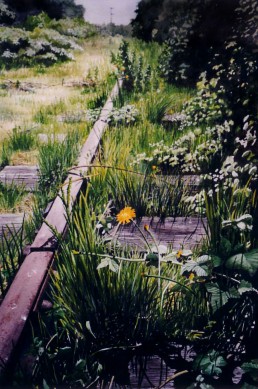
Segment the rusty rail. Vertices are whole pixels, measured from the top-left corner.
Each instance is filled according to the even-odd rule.
[[[65,207],[59,195],[57,196],[53,203],[47,216],[35,238],[31,246],[31,252],[27,255],[14,280],[0,307],[0,375],[4,372],[5,368],[9,365],[16,346],[21,336],[30,314],[37,307],[48,280],[49,270],[52,265],[57,247],[57,242],[52,230],[47,226],[50,225],[63,237],[67,227]],[[86,174],[97,152],[101,138],[107,125],[107,119],[109,114],[113,107],[113,100],[117,96],[122,85],[122,80],[118,80],[101,112],[99,119],[95,124],[82,148],[78,161],[78,167],[74,168],[65,181],[64,186],[70,185],[70,205],[73,206],[81,189],[83,180],[74,180],[74,173],[82,174]]]

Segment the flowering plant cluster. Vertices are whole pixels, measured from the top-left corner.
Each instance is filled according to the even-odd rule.
[[[139,117],[139,112],[135,107],[134,105],[127,105],[120,108],[113,108],[111,112],[109,113],[107,121],[110,125],[128,124],[132,124],[136,122],[138,115]],[[93,109],[88,109],[86,115],[88,121],[93,123],[99,118],[101,110],[101,108],[97,108]]]
[[[118,75],[124,77],[124,88],[129,91],[136,90],[134,91],[140,92],[147,91],[149,87],[152,73],[151,68],[149,64],[145,65],[142,56],[136,54],[136,52],[130,52],[129,47],[129,42],[123,41],[120,46],[117,55],[111,52],[111,59],[112,63],[116,66]]]
[[[52,65],[57,62],[61,62],[74,59],[73,51],[82,49],[78,40],[94,34],[94,30],[90,28],[88,23],[80,22],[72,19],[52,20],[44,13],[39,15],[29,17],[25,25],[26,29],[11,27],[0,27],[0,65],[8,68],[18,66],[33,66],[39,64],[46,66]]]

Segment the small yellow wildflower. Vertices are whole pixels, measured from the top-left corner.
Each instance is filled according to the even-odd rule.
[[[153,171],[157,170],[157,166],[153,165],[152,168]]]
[[[127,75],[126,74],[125,79],[129,79],[129,76]]]
[[[183,252],[182,250],[178,250],[178,251],[176,255],[177,260],[178,259],[182,256]]]
[[[149,225],[147,224],[144,225],[144,230],[147,231],[149,231]]]
[[[195,275],[194,273],[190,273],[189,278],[190,282],[191,281],[194,279]]]
[[[130,223],[131,220],[136,217],[136,214],[134,209],[130,207],[126,207],[120,211],[117,215],[116,217],[117,221],[121,224],[126,224]]]

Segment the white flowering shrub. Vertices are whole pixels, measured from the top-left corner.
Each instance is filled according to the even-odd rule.
[[[11,10],[9,8],[5,3],[1,0],[0,5],[0,24],[5,23],[10,23],[14,21],[16,16],[14,12]]]
[[[42,13],[28,17],[24,25],[25,29],[14,27],[0,27],[0,65],[9,68],[19,66],[33,66],[39,64],[48,66],[60,61],[74,60],[73,51],[82,49],[79,41],[96,33],[94,27],[80,19],[62,19],[58,20],[52,19],[45,13]],[[3,13],[6,9],[6,5],[0,6],[0,18]]]
[[[63,35],[51,29],[41,29],[37,26],[32,32],[17,28],[0,27],[0,66],[10,67],[23,65],[26,66],[32,66],[38,64],[42,64],[46,66],[52,65],[54,63],[60,61],[60,62],[74,59],[72,51],[77,50],[83,50],[72,38]]]
[[[225,121],[222,125],[218,125],[208,128],[203,132],[200,128],[192,129],[181,137],[171,145],[166,145],[163,141],[154,144],[150,144],[151,152],[147,155],[146,153],[138,154],[134,163],[137,164],[144,162],[146,164],[158,165],[162,170],[171,172],[178,171],[185,174],[198,173],[213,171],[223,162],[224,148],[227,147],[227,134],[231,133],[232,122]]]
[[[134,105],[127,105],[121,108],[113,108],[111,112],[109,113],[107,121],[109,125],[128,125],[133,124],[136,122],[139,115],[139,111],[136,109]],[[94,123],[99,117],[101,112],[101,108],[97,108],[93,109],[88,109],[86,115],[88,121]]]

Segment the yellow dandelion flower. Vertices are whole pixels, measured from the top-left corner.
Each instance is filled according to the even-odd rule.
[[[136,214],[134,209],[130,207],[126,207],[120,211],[117,215],[116,217],[117,221],[121,224],[126,224],[130,223],[131,220],[136,217]]]
[[[182,250],[178,250],[178,251],[176,255],[177,260],[178,259],[182,256],[183,252]]]
[[[157,169],[157,166],[153,165],[152,168],[153,171]]]

